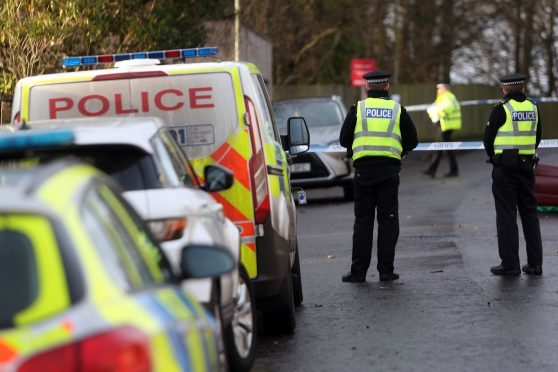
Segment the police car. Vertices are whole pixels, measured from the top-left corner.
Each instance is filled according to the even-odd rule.
[[[211,194],[223,206],[225,214],[240,229],[241,243],[241,261],[253,286],[258,308],[262,313],[264,326],[269,330],[280,332],[292,332],[296,327],[295,308],[303,299],[297,235],[295,203],[290,184],[290,176],[286,151],[296,155],[309,149],[309,134],[303,118],[289,119],[284,148],[263,78],[255,64],[227,61],[219,62],[184,63],[188,58],[215,56],[218,52],[216,47],[72,57],[64,58],[63,66],[83,68],[87,70],[27,77],[16,83],[12,108],[12,122],[17,125],[45,119],[63,119],[83,117],[132,116],[155,116],[161,118],[189,157],[198,176],[202,179],[205,166],[212,164],[224,165],[234,173],[233,187]],[[104,64],[115,65],[108,68],[90,69]]]
[[[10,372],[99,370],[104,371],[216,371],[220,369],[217,346],[218,328],[215,319],[179,284],[186,278],[216,277],[235,268],[234,258],[224,249],[214,246],[184,246],[181,253],[180,272],[177,276],[171,269],[166,257],[141,220],[125,200],[120,197],[117,185],[93,167],[71,161],[58,161],[44,166],[0,169],[0,309],[0,371]],[[206,265],[197,264],[202,258]],[[2,137],[0,147],[6,142]]]
[[[207,191],[218,191],[231,187],[232,177],[229,171],[218,166],[209,165],[205,168],[204,185],[200,184],[185,155],[170,135],[160,119],[147,117],[100,118],[55,120],[29,123],[29,129],[1,137],[7,145],[0,149],[0,159],[22,159],[28,163],[33,161],[42,163],[62,157],[72,156],[87,162],[108,174],[119,183],[124,190],[123,196],[132,204],[146,222],[161,245],[174,268],[178,269],[182,247],[191,243],[215,244],[226,247],[239,262],[240,245],[238,228],[224,215],[222,205],[216,202]],[[222,323],[224,332],[222,343],[232,367],[236,367],[235,363],[251,367],[255,353],[256,322],[255,301],[246,271],[240,263],[235,270],[222,276],[218,281],[202,280],[188,280],[184,285],[197,299],[211,308]],[[50,141],[45,145],[43,138]]]

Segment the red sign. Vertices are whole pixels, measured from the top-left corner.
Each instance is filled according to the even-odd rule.
[[[366,80],[362,76],[365,74],[376,70],[376,61],[373,59],[351,59],[351,83],[352,87],[362,87],[366,85]]]

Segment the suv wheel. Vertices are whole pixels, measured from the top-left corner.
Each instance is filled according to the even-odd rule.
[[[250,371],[255,357],[256,333],[256,314],[253,293],[247,273],[243,266],[239,266],[239,283],[237,291],[237,299],[232,320],[225,330],[225,337],[227,348],[228,363],[231,371]]]

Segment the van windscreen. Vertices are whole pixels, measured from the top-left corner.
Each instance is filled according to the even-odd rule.
[[[167,123],[173,136],[184,149],[190,158],[197,158],[209,156],[223,144],[239,125],[232,76],[227,72],[211,72],[109,80],[78,81],[35,85],[31,87],[29,95],[29,120],[63,119],[83,117],[112,116],[157,116]]]

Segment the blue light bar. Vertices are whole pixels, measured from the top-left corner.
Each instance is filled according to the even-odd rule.
[[[162,51],[157,51],[155,52],[148,52],[148,58],[153,59],[164,59],[164,52]]]
[[[0,152],[5,152],[23,150],[28,150],[52,147],[56,147],[73,144],[75,137],[73,132],[69,130],[53,130],[38,132],[34,132],[32,130],[28,131],[5,134],[0,135]]]
[[[87,56],[81,58],[81,63],[84,64],[89,65],[93,65],[97,63],[98,59],[98,57],[96,56]]]
[[[115,62],[127,60],[131,59],[131,55],[129,54],[115,54],[114,57]]]
[[[161,60],[168,59],[184,58],[207,57],[218,55],[219,51],[217,47],[203,47],[201,48],[195,48],[172,50],[141,52],[97,55],[89,56],[69,57],[63,58],[62,63],[63,67],[94,66],[104,64],[113,63],[126,60],[135,59],[157,59]]]
[[[183,58],[189,58],[196,57],[198,53],[197,49],[184,49],[180,51]]]
[[[132,59],[146,59],[147,57],[147,53],[141,52],[137,53],[132,53]]]
[[[199,56],[202,57],[213,56],[218,54],[218,48],[216,47],[207,47],[205,48],[199,48],[198,51]]]
[[[64,67],[73,67],[78,66],[81,64],[81,60],[80,57],[70,57],[68,58],[64,58],[62,63]]]

